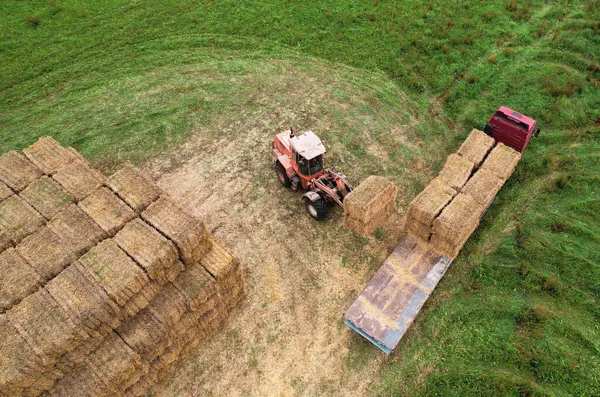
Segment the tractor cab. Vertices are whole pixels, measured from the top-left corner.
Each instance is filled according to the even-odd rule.
[[[301,179],[303,187],[306,188],[306,183],[310,180],[318,177],[324,172],[323,159],[323,155],[326,150],[321,140],[310,129],[303,134],[291,137],[290,141],[292,149],[291,162],[293,168]]]

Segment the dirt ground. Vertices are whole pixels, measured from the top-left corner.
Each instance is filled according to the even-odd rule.
[[[242,114],[234,121],[228,120],[210,128],[220,132],[197,130],[178,152],[153,161],[145,166],[164,189],[192,213],[204,221],[212,232],[227,243],[244,264],[248,296],[230,318],[226,326],[192,352],[179,366],[171,379],[152,390],[157,395],[226,395],[230,396],[267,395],[277,396],[326,394],[337,395],[364,395],[372,382],[377,382],[377,371],[386,356],[343,324],[343,313],[392,249],[402,233],[401,212],[407,198],[399,193],[400,212],[389,220],[378,237],[363,238],[343,227],[342,208],[334,208],[329,218],[317,223],[306,213],[300,199],[301,193],[289,190],[280,185],[273,170],[269,147],[274,135],[290,122],[301,128],[328,128],[327,117],[317,118],[319,108],[316,85],[307,85],[301,95],[303,105],[285,106],[273,111]],[[367,359],[355,362],[353,351],[368,349]],[[337,167],[351,176],[352,166]],[[397,140],[406,145],[406,136],[398,135]]]

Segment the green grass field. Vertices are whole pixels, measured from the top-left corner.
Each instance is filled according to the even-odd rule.
[[[398,169],[386,170],[416,195],[426,175],[411,175],[421,169],[438,170],[445,156],[456,148],[473,127],[481,127],[499,105],[506,105],[537,119],[543,133],[529,145],[515,174],[502,191],[405,338],[370,385],[373,395],[600,396],[600,17],[600,1],[381,1],[244,1],[166,2],[116,1],[88,2],[72,0],[45,2],[4,1],[0,6],[0,152],[26,147],[42,135],[53,135],[65,145],[72,145],[106,171],[127,160],[139,164],[181,144],[189,134],[253,106],[269,95],[268,84],[251,76],[281,75],[283,66],[296,64],[306,74],[314,63],[316,76],[338,73],[340,82],[331,101],[353,103],[351,114],[331,113],[346,135],[324,130],[322,134],[359,163],[360,175],[379,171],[377,157],[365,152],[361,135],[367,129],[384,145],[386,133],[402,119],[413,119],[406,137],[422,146],[414,153],[406,147],[387,148],[392,159],[398,158]],[[371,365],[377,354],[369,343],[358,339],[350,351],[346,370],[358,372]],[[370,95],[353,102],[355,89]],[[393,118],[390,108],[403,117]]]

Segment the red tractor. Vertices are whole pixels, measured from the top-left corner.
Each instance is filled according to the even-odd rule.
[[[333,169],[324,169],[323,155],[326,151],[322,141],[310,130],[298,135],[294,129],[277,134],[271,145],[271,149],[279,182],[295,191],[300,187],[308,192],[303,193],[302,199],[309,214],[314,218],[318,220],[324,219],[328,214],[328,205],[334,202],[342,206],[345,197],[353,190],[353,186],[349,183],[343,173],[337,173]]]
[[[533,136],[539,136],[540,131],[535,120],[511,109],[501,105],[492,116],[484,128],[484,132],[498,141],[522,153]]]

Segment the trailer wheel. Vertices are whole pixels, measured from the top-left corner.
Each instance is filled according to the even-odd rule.
[[[276,162],[275,166],[279,181],[280,181],[282,185],[286,187],[290,187],[291,183],[291,181],[289,177],[288,177],[284,167],[283,166],[280,162]]]
[[[307,199],[305,201],[305,206],[307,211],[313,218],[317,220],[321,220],[327,217],[328,213],[328,208],[324,200],[320,199],[313,202]]]

